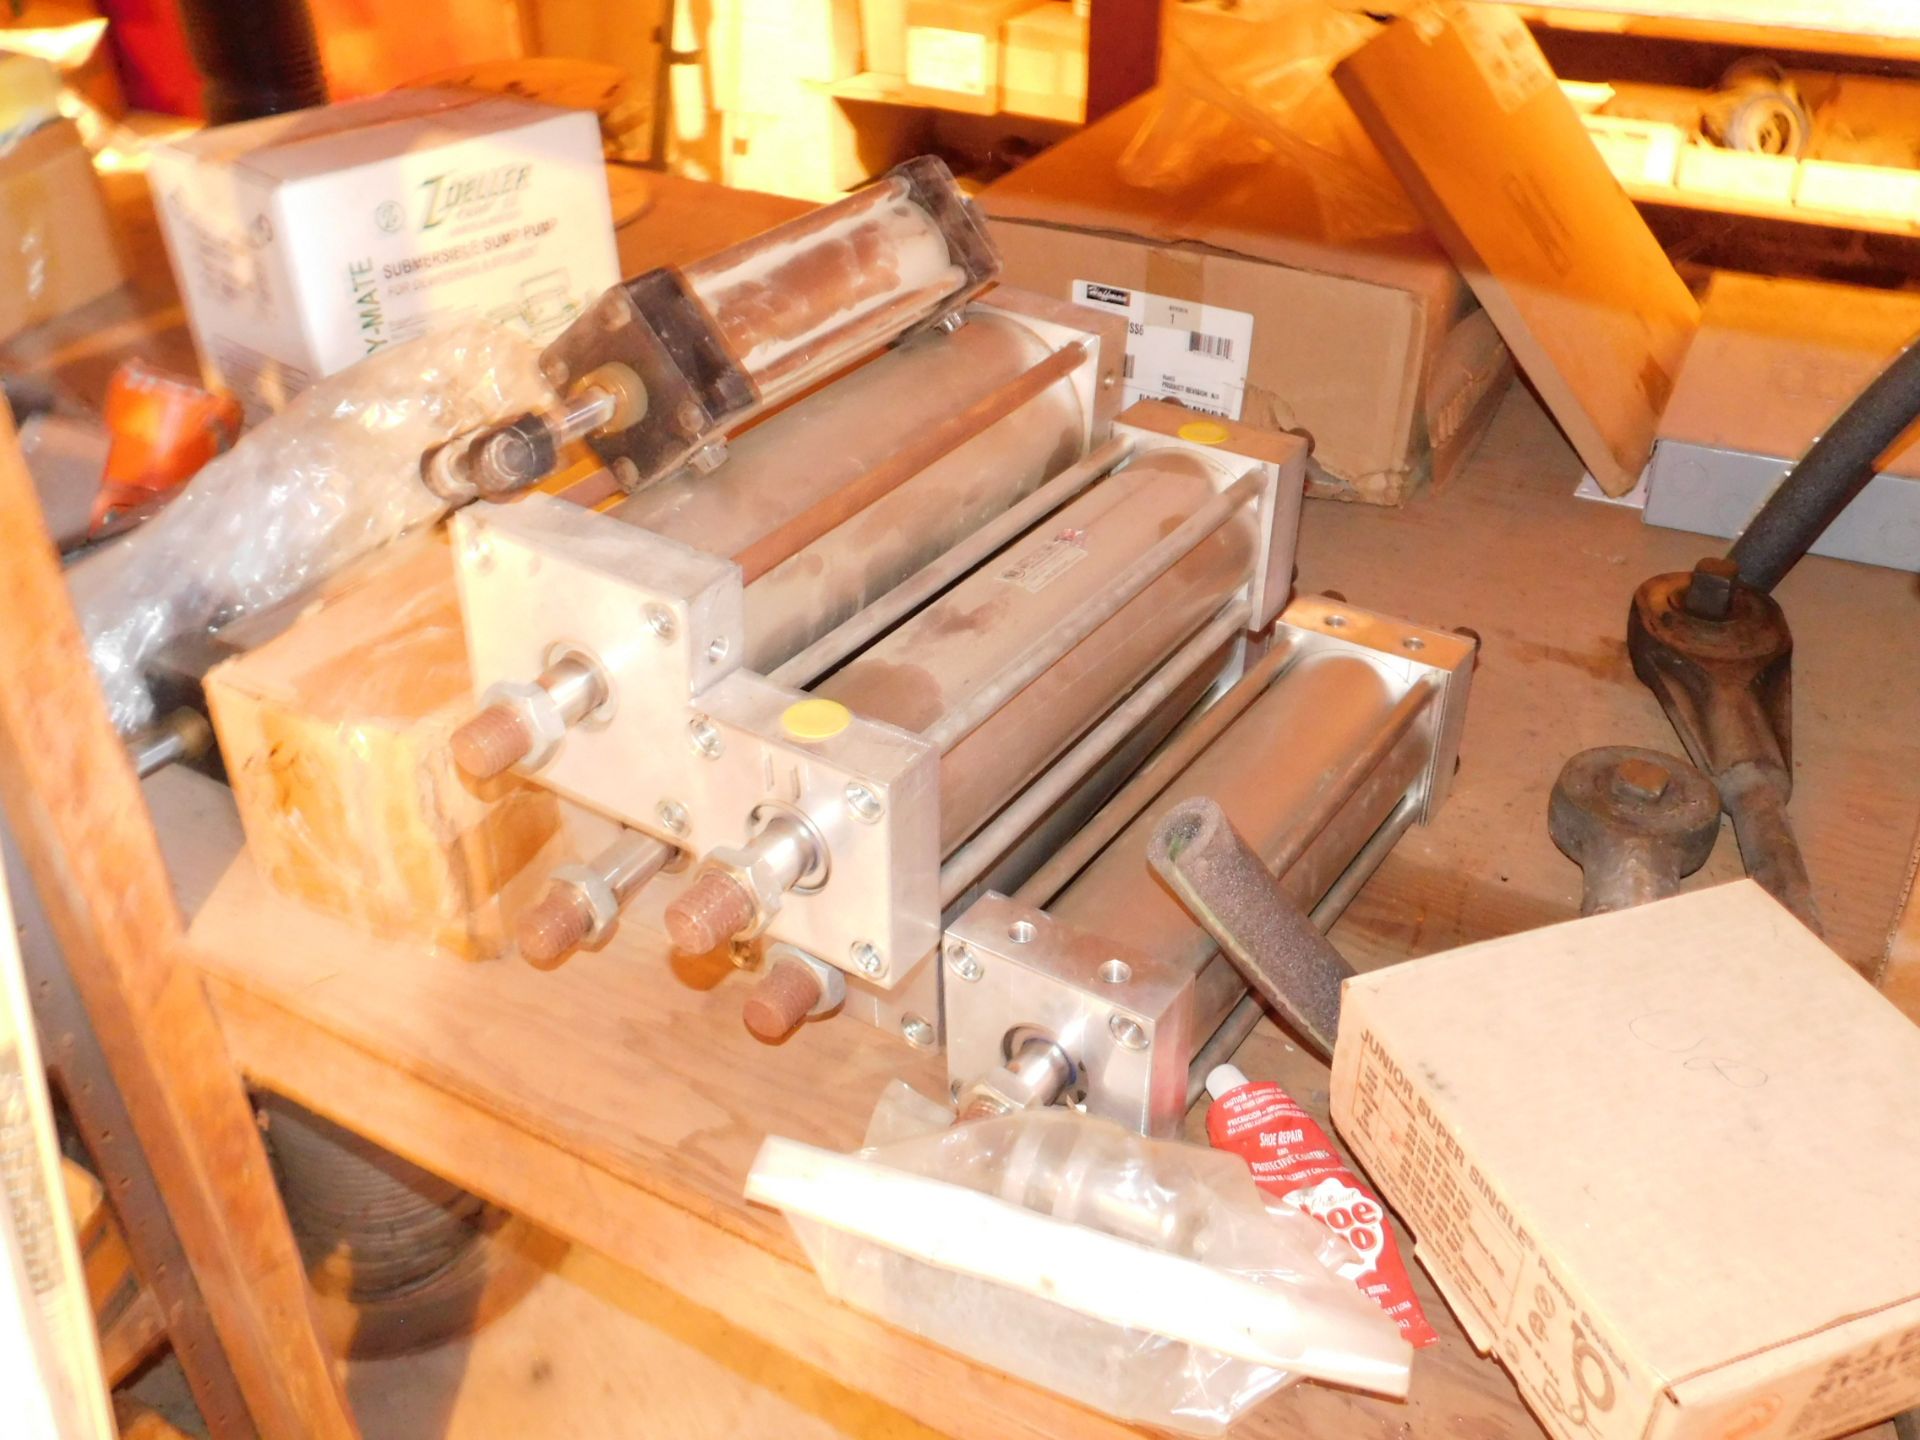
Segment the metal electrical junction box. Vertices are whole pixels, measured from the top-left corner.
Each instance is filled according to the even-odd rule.
[[[1744,881],[1411,961],[1347,981],[1332,1077],[1332,1115],[1343,1139],[1417,1237],[1417,1252],[1478,1348],[1496,1353],[1547,1431],[1566,1440],[1809,1440],[1851,1433],[1920,1402],[1920,1118],[1920,1029],[1754,883]]]
[[[1811,444],[1920,329],[1920,296],[1729,273],[1714,278],[1702,322],[1661,422],[1649,476],[1646,523],[1729,538],[1740,532]],[[1814,554],[1911,571],[1920,570],[1920,442],[1908,437],[1887,456],[1878,475],[1811,546]]]

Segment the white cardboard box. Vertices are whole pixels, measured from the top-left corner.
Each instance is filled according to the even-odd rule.
[[[276,410],[312,381],[447,320],[477,317],[515,326],[541,342],[554,336],[619,275],[598,125],[594,115],[507,97],[453,91],[411,90],[204,131],[155,149],[149,173],[167,245],[208,382],[240,397],[252,421]]]
[[[1354,1154],[1418,1238],[1416,1250],[1476,1345],[1497,1355],[1547,1431],[1566,1440],[1817,1440],[1854,1432],[1920,1401],[1920,1029],[1750,880],[1469,947],[1364,975],[1347,982],[1332,1081],[1332,1119]]]

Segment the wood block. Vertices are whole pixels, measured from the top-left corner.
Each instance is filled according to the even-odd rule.
[[[270,643],[210,671],[205,688],[251,853],[268,881],[283,893],[356,922],[382,937],[418,941],[471,958],[491,958],[509,948],[508,921],[542,870],[534,861],[559,833],[559,808],[551,793],[508,776],[477,785],[456,769],[446,748],[447,737],[473,710],[472,687],[448,546],[436,535],[407,543],[356,582],[336,591]]]
[[[1479,297],[1527,375],[1603,490],[1616,496],[1633,488],[1651,452],[1657,424],[1699,318],[1698,306],[1595,147],[1521,19],[1497,6],[1451,6],[1402,18],[1334,71],[1340,89]]]

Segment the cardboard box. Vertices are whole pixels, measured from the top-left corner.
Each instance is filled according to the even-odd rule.
[[[510,774],[482,783],[471,782],[453,765],[446,739],[474,710],[473,686],[448,545],[437,534],[406,541],[372,560],[274,639],[209,671],[204,687],[251,857],[265,880],[279,892],[354,922],[381,936],[410,940],[469,958],[495,957],[511,949],[510,918],[537,897],[555,851],[565,846],[554,793]]]
[[[63,314],[116,288],[124,277],[96,176],[74,123],[63,119],[34,129],[0,152],[0,340]]]
[[[1659,428],[1644,515],[1647,523],[1727,538],[1737,536],[1812,443],[1920,329],[1920,296],[1808,281],[1764,278],[1728,272],[1716,276],[1707,295],[1701,324]],[[1878,474],[1814,543],[1811,553],[1912,571],[1920,570],[1920,436],[1910,435],[1883,458]]]
[[[1750,880],[1483,944],[1365,974],[1347,983],[1332,1079],[1332,1118],[1356,1157],[1415,1234],[1421,1258],[1476,1345],[1498,1355],[1545,1429],[1568,1440],[1813,1440],[1850,1433],[1920,1402],[1920,1116],[1920,1030]]]
[[[1618,496],[1635,487],[1652,449],[1656,425],[1698,321],[1697,305],[1650,230],[1613,176],[1518,13],[1498,5],[1445,4],[1419,10],[1393,23],[1335,68],[1334,79],[1379,149],[1472,284],[1528,378],[1605,493]]]
[[[1004,26],[1015,16],[1040,4],[1043,0],[908,0],[905,40],[903,98],[906,102],[977,114],[996,114],[1001,108],[1000,83]]]
[[[619,276],[598,125],[594,114],[471,92],[416,90],[211,129],[155,149],[149,173],[172,263],[208,382],[240,397],[251,421],[277,409],[311,381],[453,318],[483,316],[544,341],[558,333]]]
[[[1374,503],[1401,504],[1429,473],[1442,480],[1473,447],[1510,373],[1505,350],[1485,324],[1463,330],[1448,364],[1441,358],[1451,336],[1477,311],[1470,290],[1435,242],[1423,234],[1339,243],[1305,172],[1285,163],[1240,167],[1173,193],[1130,186],[1119,176],[1119,157],[1150,116],[1156,98],[1148,95],[1048,151],[981,193],[1009,284],[1131,314],[1144,329],[1131,340],[1129,398],[1169,398],[1271,430],[1302,430],[1313,435],[1315,461],[1331,482],[1315,491]]]
[[[1077,13],[1070,0],[1050,0],[1010,19],[1004,27],[1001,66],[1001,109],[1010,113],[1077,124],[1085,120],[1090,24],[1089,16]]]

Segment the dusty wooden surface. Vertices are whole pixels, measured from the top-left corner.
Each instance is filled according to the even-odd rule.
[[[476,966],[377,943],[268,894],[242,859],[216,882],[217,844],[187,885],[215,885],[192,930],[236,1054],[254,1076],[630,1265],[759,1339],[960,1435],[1113,1434],[1108,1424],[907,1340],[823,1301],[777,1217],[741,1205],[738,1186],[760,1137],[770,1131],[843,1147],[856,1143],[872,1101],[894,1073],[933,1089],[939,1066],[850,1023],[810,1027],[779,1048],[758,1045],[739,1024],[737,975],[676,972],[653,946],[632,935],[549,976],[507,962]],[[1484,637],[1458,783],[1436,824],[1409,834],[1335,932],[1345,951],[1364,968],[1566,918],[1575,911],[1580,875],[1545,838],[1543,815],[1554,774],[1573,749],[1608,742],[1674,746],[1655,702],[1631,677],[1620,633],[1630,591],[1645,574],[1690,563],[1699,540],[1642,526],[1634,514],[1569,498],[1579,466],[1531,397],[1516,389],[1476,461],[1448,491],[1398,512],[1315,503],[1303,521],[1299,584],[1431,623],[1471,626]],[[1797,816],[1836,948],[1849,957],[1879,955],[1898,901],[1920,795],[1920,738],[1904,720],[1920,687],[1920,654],[1877,639],[1902,629],[1920,606],[1912,576],[1809,560],[1781,591],[1800,640]],[[1499,1368],[1477,1359],[1443,1317],[1444,1343],[1419,1356],[1412,1402],[1400,1407],[1310,1385],[1276,1397],[1241,1432],[1251,1436],[1523,1436],[1537,1433]],[[1253,1073],[1282,1073],[1306,1093],[1324,1084],[1308,1061],[1261,1034],[1244,1057]],[[1697,884],[1739,873],[1730,833]]]

